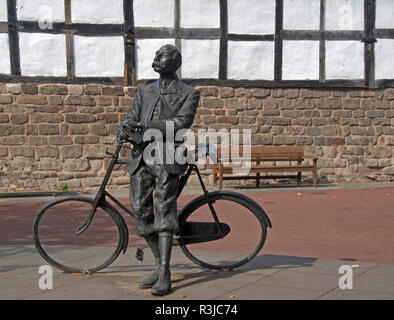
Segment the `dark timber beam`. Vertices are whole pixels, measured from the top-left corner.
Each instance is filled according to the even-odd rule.
[[[275,58],[274,63],[274,81],[278,81],[282,79],[282,75],[283,53],[283,0],[276,0],[275,13],[276,20],[275,23],[275,42],[274,47],[275,45],[274,54]]]
[[[10,54],[11,70],[11,74],[17,76],[21,75],[20,60],[19,40],[18,25],[17,13],[16,6],[16,0],[7,0],[8,22],[9,49]]]
[[[136,57],[135,36],[134,21],[133,0],[123,0],[124,24],[124,31],[123,29],[125,58],[124,67],[124,85],[135,85],[136,81]]]
[[[365,35],[362,41],[365,43],[364,50],[364,56],[365,62],[364,61],[365,70],[365,86],[369,88],[375,88],[375,45],[376,39],[374,34],[376,13],[376,0],[364,0],[364,27]]]
[[[227,0],[220,0],[220,8],[219,6],[220,13],[220,38],[219,61],[219,73],[218,77],[221,81],[227,79],[228,54],[228,13]]]

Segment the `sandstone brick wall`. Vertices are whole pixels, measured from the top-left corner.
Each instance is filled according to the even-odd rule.
[[[318,156],[319,182],[368,181],[393,181],[394,171],[393,149],[394,145],[394,89],[365,90],[274,89],[215,87],[201,87],[201,101],[193,128],[238,129],[248,128],[252,130],[252,143],[263,145],[303,145],[307,155]],[[101,183],[108,161],[105,154],[106,149],[114,149],[115,137],[119,124],[124,118],[132,101],[135,88],[92,84],[85,85],[0,83],[0,191],[16,191],[57,190],[63,186],[77,190],[97,187]],[[128,177],[122,166],[120,170],[114,171],[110,182],[111,186],[127,186]],[[204,172],[205,178],[211,173],[207,168]]]

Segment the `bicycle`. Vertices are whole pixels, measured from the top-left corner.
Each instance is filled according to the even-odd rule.
[[[125,253],[129,243],[129,232],[125,220],[114,204],[134,218],[134,213],[105,189],[116,164],[128,164],[127,160],[120,160],[118,156],[124,143],[118,143],[115,153],[106,152],[112,159],[95,198],[80,196],[68,196],[51,201],[42,207],[34,221],[33,229],[35,246],[43,259],[53,266],[65,272],[78,273],[93,273],[105,268],[115,261],[121,252]],[[266,240],[267,228],[272,226],[267,214],[255,201],[240,193],[231,191],[207,191],[196,163],[189,163],[186,172],[180,177],[177,198],[181,193],[193,171],[196,175],[204,193],[185,205],[178,213],[180,232],[174,236],[174,246],[179,246],[188,259],[205,269],[230,270],[236,268],[252,260],[261,250]],[[144,246],[136,250],[136,258],[142,262]],[[126,140],[137,149],[136,137]],[[197,145],[195,155],[202,154]],[[204,157],[210,156],[206,147]]]

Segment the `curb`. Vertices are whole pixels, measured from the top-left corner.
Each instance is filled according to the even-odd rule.
[[[86,194],[89,192],[75,191],[54,191],[50,192],[18,192],[0,193],[0,198],[11,198],[32,197],[40,197],[53,196],[55,197],[60,196],[77,195]]]

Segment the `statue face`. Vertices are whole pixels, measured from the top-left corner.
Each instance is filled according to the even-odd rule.
[[[174,72],[178,69],[179,65],[178,66],[178,61],[175,57],[176,51],[170,47],[168,46],[162,46],[156,53],[152,66],[155,72],[162,73],[169,73]]]

